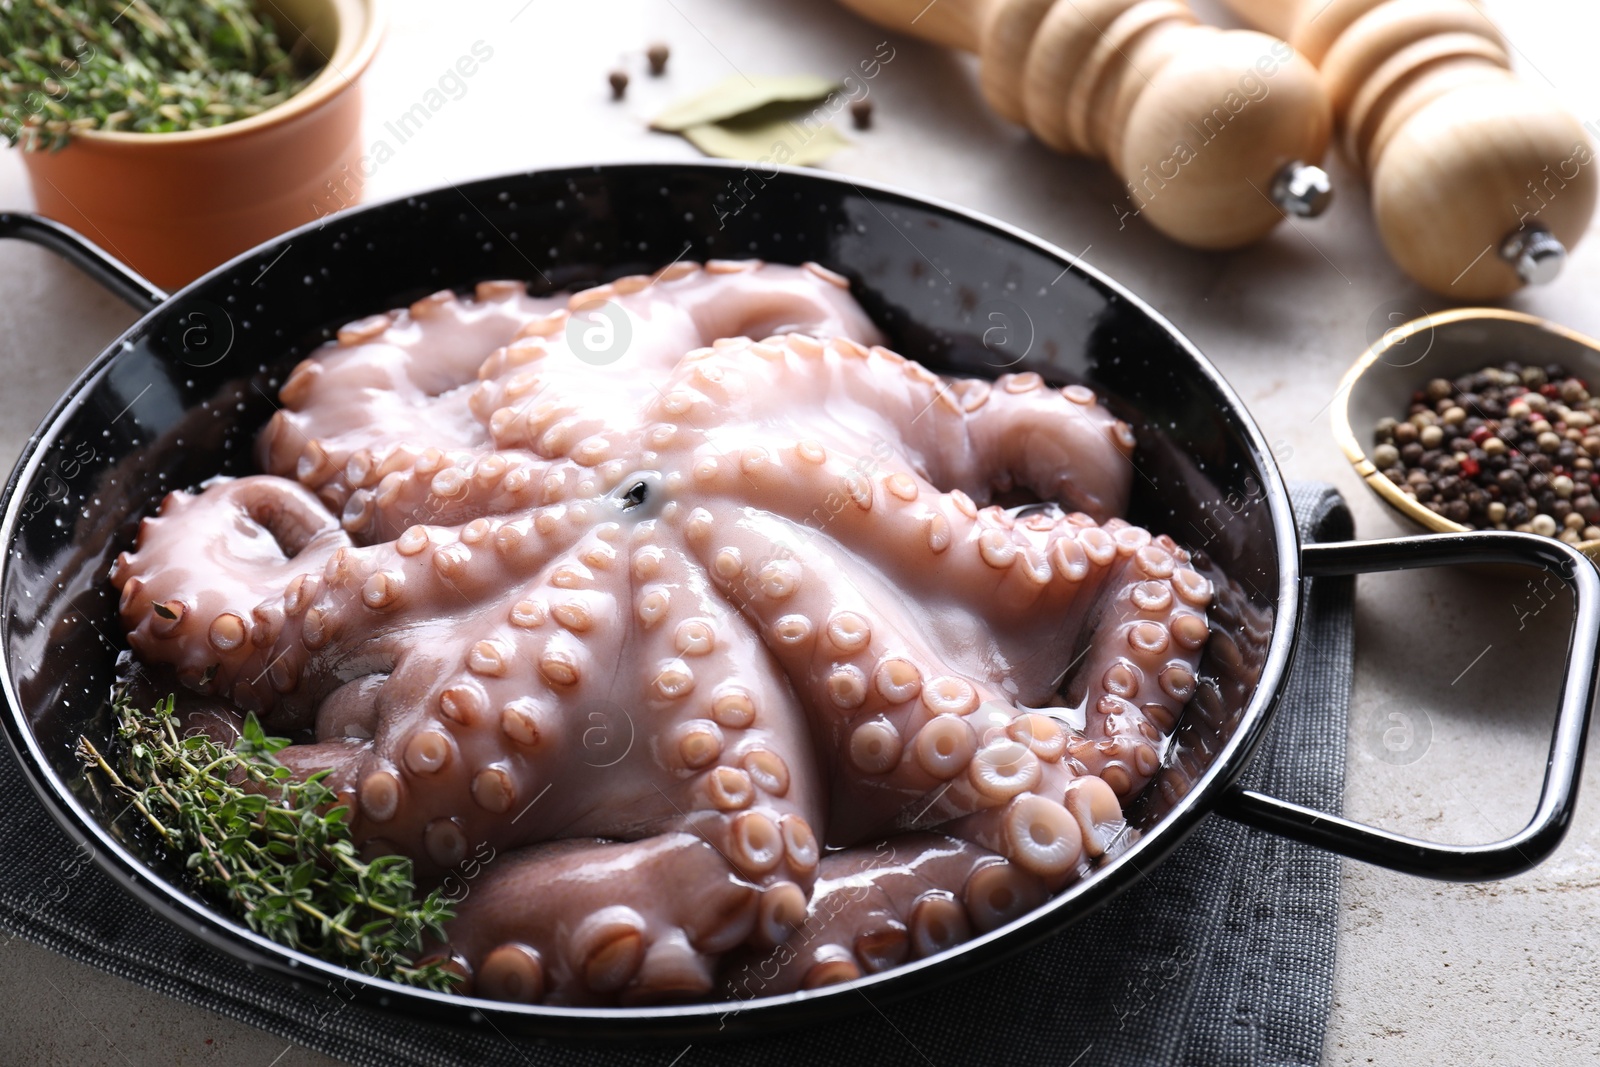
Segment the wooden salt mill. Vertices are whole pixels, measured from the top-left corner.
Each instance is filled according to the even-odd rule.
[[[1288,214],[1311,216],[1321,213],[1331,197],[1327,176],[1318,166],[1331,132],[1331,113],[1316,70],[1283,43],[1261,33],[1200,26],[1185,4],[1172,0],[841,0],[848,7],[887,28],[979,54],[981,90],[991,108],[1059,151],[1107,159],[1129,189],[1128,210],[1179,242],[1201,248],[1233,248],[1259,239]]]
[[[1271,32],[1284,33],[1306,58],[1320,67],[1334,110],[1338,136],[1347,157],[1367,175],[1377,227],[1392,257],[1414,279],[1445,296],[1463,300],[1492,299],[1554,278],[1588,225],[1596,203],[1597,183],[1591,145],[1582,125],[1551,98],[1510,74],[1509,45],[1474,0],[1225,0],[1239,15]]]

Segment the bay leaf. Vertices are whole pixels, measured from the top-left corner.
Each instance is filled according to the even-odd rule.
[[[799,104],[824,100],[830,93],[842,90],[842,85],[835,80],[815,75],[761,76],[751,78],[734,75],[708,90],[672,105],[653,120],[652,128],[667,132],[683,132],[691,127],[724,121],[778,103]]]
[[[682,130],[682,135],[704,154],[716,158],[806,166],[817,164],[851,143],[830,124],[809,128],[792,119],[776,118],[754,122],[738,121],[698,124]]]

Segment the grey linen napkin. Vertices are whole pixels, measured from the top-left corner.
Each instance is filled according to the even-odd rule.
[[[1033,950],[918,997],[865,1011],[845,1023],[757,1040],[700,1044],[687,1049],[590,1047],[508,1039],[490,1026],[458,1030],[375,1012],[258,975],[157,917],[88,862],[33,797],[8,747],[0,744],[0,805],[7,814],[0,864],[0,929],[157,990],[358,1065],[658,1065],[838,1063],[908,1064],[1045,1063],[1076,1067],[1179,1064],[1298,1065],[1318,1062],[1331,1000],[1340,866],[1333,856],[1213,816],[1146,878],[1096,914]],[[1244,783],[1324,810],[1339,811],[1352,659],[1352,578],[1308,582],[1301,648],[1285,703],[1246,775]],[[1309,542],[1350,537],[1350,512],[1331,485],[1296,484],[1292,496],[1302,537]]]

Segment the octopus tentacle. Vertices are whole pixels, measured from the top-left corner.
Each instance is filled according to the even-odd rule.
[[[453,958],[470,979],[469,992],[504,1000],[555,1004],[656,1003],[704,997],[713,987],[716,961],[722,953],[749,940],[760,921],[763,893],[734,875],[716,850],[691,833],[668,833],[631,843],[573,840],[486,855],[477,876],[446,884],[463,896],[439,953]],[[662,893],[665,885],[694,885],[695,894]]]
[[[656,826],[691,829],[714,845],[746,880],[764,885],[786,880],[808,891],[820,858],[825,796],[808,752],[806,721],[780,712],[793,703],[794,694],[782,671],[729,605],[713,590],[691,558],[669,540],[665,545],[651,521],[634,529],[629,565],[635,583],[632,608],[639,623],[628,658],[636,665],[634,713],[653,724],[658,763],[667,770],[655,787],[658,798],[645,797],[630,806],[637,819],[656,813]]]
[[[1071,813],[1059,802],[1033,792],[1023,792],[1000,807],[976,812],[941,826],[945,832],[1003,855],[1054,890],[1088,872],[1081,829]]]
[[[257,443],[257,457],[263,469],[325,489],[330,508],[341,509],[349,490],[341,475],[351,456],[363,450],[382,456],[421,440],[442,448],[481,448],[486,437],[482,424],[471,415],[466,386],[474,381],[485,350],[507,344],[529,320],[541,318],[561,305],[561,300],[531,298],[516,284],[480,292],[483,299],[461,300],[448,290],[417,301],[404,311],[368,317],[340,329],[336,346],[301,362],[288,376],[279,395],[285,407],[274,415]]]
[[[301,362],[281,390],[285,409],[275,414],[257,446],[263,470],[297,479],[320,492],[332,510],[342,511],[352,489],[343,474],[351,458],[364,450],[380,457],[404,456],[405,443],[431,439],[444,447],[480,448],[491,438],[503,447],[535,447],[527,422],[538,394],[555,387],[571,398],[569,418],[549,418],[539,433],[542,455],[561,456],[654,394],[653,377],[671,368],[685,351],[725,337],[774,328],[802,328],[872,343],[880,336],[845,291],[821,284],[804,268],[766,267],[762,286],[751,287],[741,276],[750,268],[715,270],[684,262],[654,276],[632,276],[561,299],[528,297],[516,283],[481,286],[475,299],[462,299],[447,290],[419,300],[402,313],[371,317],[340,330],[338,350]],[[595,351],[573,352],[571,315],[592,315],[613,305],[641,328],[627,327],[631,341],[616,338],[620,328],[611,316],[594,324],[611,332]],[[592,415],[589,423],[570,417],[581,412]],[[611,344],[624,348],[613,363]]]
[[[1060,728],[1045,716],[1021,720],[1022,731],[1010,730],[1020,713],[985,680],[932,672],[929,666],[954,659],[917,636],[923,631],[894,610],[889,596],[858,593],[837,562],[807,546],[779,555],[785,533],[779,521],[760,514],[713,514],[688,520],[706,524],[707,537],[689,536],[714,582],[748,614],[799,690],[834,757],[835,815],[829,826],[829,839],[850,841],[898,822],[899,827],[951,823],[951,832],[985,845],[1059,885],[1081,869],[1081,831],[1061,801],[1075,773],[1061,762],[1067,744]],[[752,575],[744,559],[769,560]],[[867,609],[866,600],[885,607]]]
[[[1136,441],[1130,427],[1099,406],[1093,393],[1084,386],[1069,386],[1059,390],[1048,388],[1035,372],[1001,376],[985,393],[984,383],[968,383],[963,391],[962,405],[969,452],[961,458],[972,465],[974,479],[991,470],[989,485],[998,493],[1021,487],[1043,501],[1054,501],[1104,519],[1125,512],[1128,500],[1130,460]]]
[[[571,544],[574,563],[552,559],[577,506],[540,509],[527,523],[480,520],[459,531],[413,527],[394,548],[353,552],[327,598],[358,589],[366,610],[394,615],[374,639],[415,626],[408,604],[438,604],[456,596],[475,611],[517,572],[518,553],[551,560],[532,586],[511,586],[497,598],[505,618],[496,635],[474,641],[442,636],[426,657],[404,650],[380,682],[351,682],[323,702],[317,729],[372,738],[335,777],[360,789],[356,830],[417,852],[424,870],[445,870],[480,841],[503,848],[561,833],[627,837],[691,828],[711,842],[752,881],[809,886],[820,849],[812,825],[821,821],[809,774],[795,774],[780,753],[802,751],[803,725],[777,715],[753,724],[757,695],[770,708],[792,700],[776,672],[750,673],[749,637],[709,617],[721,601],[695,601],[692,573],[643,547],[624,560],[619,523],[602,524]],[[627,693],[646,692],[645,700],[620,703],[611,696],[617,680],[589,667],[622,658],[630,592],[641,573],[650,579],[634,591],[632,610],[646,616],[662,601],[661,613],[629,652],[647,678],[625,680]],[[443,656],[459,656],[460,672],[413,710],[394,703],[423,687]],[[618,754],[599,746],[577,766],[563,765],[562,753],[598,732]],[[654,753],[649,736],[677,743],[677,752]],[[512,558],[474,559],[492,545]],[[556,713],[561,703],[577,707],[577,722]],[[559,785],[559,791],[522,817],[523,811]],[[513,666],[535,664],[534,682]],[[612,804],[595,804],[597,792],[615,798]]]
[[[1073,641],[1107,589],[1111,568],[1120,558],[1110,533],[1082,512],[1065,514],[1052,506],[1018,520],[995,505],[980,509],[963,491],[940,492],[909,470],[889,470],[829,451],[815,441],[797,441],[779,449],[747,448],[737,454],[719,453],[710,444],[697,447],[690,475],[697,495],[715,495],[731,502],[757,498],[768,513],[788,519],[793,526],[776,543],[751,561],[781,561],[796,545],[825,546],[841,541],[857,544],[880,574],[909,586],[934,580],[966,604],[973,629],[1006,635],[1008,675],[1022,701],[1043,701],[1060,684],[1059,648]],[[963,632],[945,645],[988,649],[992,643],[984,632]]]
[[[670,396],[680,389],[692,414],[710,415],[733,406],[742,417],[769,427],[792,428],[801,439],[835,428],[797,419],[796,412],[833,411],[837,438],[854,445],[852,461],[871,456],[874,445],[899,456],[926,481],[947,490],[959,489],[982,504],[1016,488],[1105,519],[1126,509],[1135,440],[1128,426],[1107,412],[1084,386],[1049,389],[1036,373],[1003,376],[995,383],[968,381],[952,384],[883,347],[867,347],[846,336],[823,340],[802,334],[789,334],[754,343],[739,337],[719,347],[691,351],[664,385],[660,411],[671,415]]]
[[[743,951],[729,961],[723,981],[727,995],[740,999],[821,987],[884,971],[907,961],[928,957],[1023,915],[1046,898],[1047,884],[980,846],[938,834],[912,834],[885,841],[875,848],[860,847],[830,854],[824,861],[806,918],[785,945],[765,952]]]
[[[1164,742],[1175,727],[1181,711],[1196,691],[1200,656],[1209,636],[1205,613],[1215,593],[1211,582],[1190,567],[1188,554],[1167,539],[1152,540],[1145,530],[1115,520],[1106,527],[1118,553],[1081,667],[1067,691],[1067,703],[1085,709],[1085,737],[1069,746],[1074,763],[1102,778],[1125,800],[1137,795],[1158,769]]]
[[[299,605],[329,559],[351,542],[309,492],[281,479],[257,476],[217,482],[198,495],[175,491],[165,499],[158,514],[142,521],[139,550],[119,555],[110,575],[121,587],[120,611],[133,649],[150,660],[171,662],[183,682],[200,692],[226,694],[247,711],[272,708],[295,684],[309,656],[303,647],[288,649],[283,656],[267,654],[286,630],[300,630],[305,620],[287,607]]]
[[[588,478],[585,471],[570,461],[546,462],[515,452],[410,457],[405,465],[392,470],[363,452],[351,457],[346,478],[352,488],[341,509],[341,524],[357,542],[368,544],[391,540],[414,524],[453,526],[481,517],[514,514],[538,506],[589,498],[613,487],[620,474],[612,471],[607,479]]]
[[[374,638],[352,660],[408,637],[376,695],[377,725],[359,767],[352,769],[362,800],[354,828],[358,838],[378,837],[395,842],[417,857],[422,871],[447,870],[480,842],[500,849],[554,835],[589,809],[594,790],[615,787],[618,771],[562,758],[586,728],[559,714],[563,703],[604,702],[611,678],[595,667],[618,656],[627,632],[618,622],[628,583],[615,567],[616,524],[595,527],[585,513],[595,505],[556,505],[517,520],[477,520],[458,530],[414,526],[392,545],[363,551],[343,578],[342,589],[356,593]]]
[[[939,677],[931,668],[946,661],[945,651],[926,640],[922,628],[893,608],[888,597],[877,598],[855,588],[862,576],[848,575],[835,559],[798,539],[789,523],[752,511],[698,509],[687,518],[686,541],[718,590],[752,622],[766,647],[793,681],[806,708],[821,750],[830,753],[838,784],[876,779],[892,791],[896,783],[906,736],[932,709],[975,710],[980,692],[972,682],[957,675],[946,685],[924,692],[925,680]],[[836,806],[836,817],[871,823],[888,818],[907,798],[894,795],[888,808],[864,794]]]

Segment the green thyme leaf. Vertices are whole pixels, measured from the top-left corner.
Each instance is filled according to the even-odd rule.
[[[323,57],[295,55],[280,42],[274,22],[248,0],[0,0],[0,136],[27,149],[60,148],[78,131],[172,132],[208,128],[253,115],[289,98],[310,80]]]
[[[438,890],[418,899],[409,858],[388,855],[366,862],[359,858],[337,794],[326,783],[327,771],[298,781],[273,755],[290,742],[269,736],[251,714],[232,749],[202,734],[181,737],[171,695],[146,712],[135,709],[120,691],[113,699],[117,741],[108,760],[86,736],[78,739],[77,754],[92,771],[102,774],[170,850],[180,858],[198,888],[220,899],[254,931],[291,948],[400,982],[442,991],[451,989],[457,977],[437,961],[415,962],[427,933],[439,937],[454,911]]]

